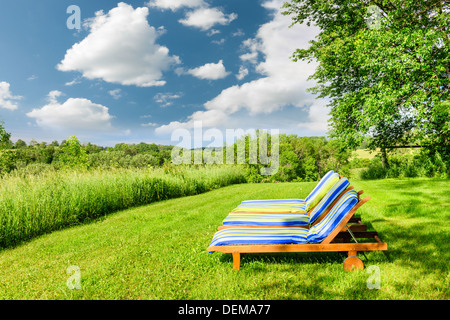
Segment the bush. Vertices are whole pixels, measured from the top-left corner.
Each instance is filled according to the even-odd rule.
[[[17,158],[15,150],[0,150],[0,175],[10,172],[16,168],[16,158]]]
[[[450,175],[448,171],[448,166],[442,159],[439,153],[436,152],[432,157],[423,153],[413,155],[409,154],[401,155],[394,155],[389,158],[389,168],[385,169],[382,166],[380,157],[374,157],[367,169],[363,170],[361,173],[361,179],[367,180],[372,179],[411,177],[425,177],[448,178]]]

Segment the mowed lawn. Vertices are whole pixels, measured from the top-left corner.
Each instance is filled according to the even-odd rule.
[[[234,185],[199,195],[164,201],[115,213],[91,223],[41,236],[14,248],[0,251],[0,299],[309,299],[449,299],[449,271],[450,209],[449,180],[417,179],[370,181],[351,181],[356,190],[364,190],[364,195],[372,198],[357,211],[371,230],[377,230],[382,240],[388,243],[388,251],[359,254],[366,267],[364,271],[346,272],[341,268],[345,255],[338,253],[249,254],[243,257],[241,271],[233,271],[231,255],[220,253],[209,254],[206,250],[217,227],[229,212],[244,199],[304,198],[316,183],[286,183]],[[372,274],[367,272],[372,264],[380,269],[380,289],[368,289],[367,282]],[[69,289],[67,283],[71,284],[74,276],[79,278],[80,289]],[[79,273],[66,273],[70,266],[79,266]]]

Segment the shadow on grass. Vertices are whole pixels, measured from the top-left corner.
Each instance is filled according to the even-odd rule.
[[[241,259],[241,268],[250,268],[253,270],[260,272],[268,272],[267,266],[274,265],[281,265],[288,268],[291,267],[293,271],[297,271],[304,267],[308,269],[327,265],[338,265],[342,266],[344,261],[347,257],[347,252],[313,252],[311,253],[251,253],[243,255]],[[365,264],[375,262],[388,261],[387,257],[381,252],[373,253],[369,256],[366,252],[366,256],[359,251],[358,256]],[[219,260],[223,263],[232,265],[232,254],[223,254]]]
[[[394,225],[378,233],[381,239],[388,244],[388,251],[367,252],[364,254],[359,251],[358,256],[366,265],[371,263],[380,262],[395,263],[414,268],[418,271],[425,273],[432,272],[444,273],[448,272],[448,262],[450,258],[450,235],[437,224],[423,222],[405,226]],[[248,266],[255,270],[263,272],[267,270],[266,265],[280,264],[291,266],[297,270],[303,265],[309,268],[313,265],[319,266],[325,264],[342,264],[346,257],[346,253],[324,252],[319,252],[315,253],[253,253],[243,255],[241,263],[242,267]],[[231,254],[223,254],[220,259],[221,262],[232,264],[232,258]],[[378,219],[374,222],[382,221],[385,222],[385,219]],[[371,227],[371,223],[367,223],[369,230]],[[361,242],[366,242],[363,240],[357,240]]]
[[[387,241],[390,243],[389,254],[391,261],[397,261],[401,264],[417,268],[424,272],[431,272],[436,271],[442,273],[448,272],[448,262],[450,258],[450,249],[449,245],[450,241],[450,237],[447,231],[441,229],[439,224],[421,223],[417,223],[411,226],[392,228],[386,235]]]

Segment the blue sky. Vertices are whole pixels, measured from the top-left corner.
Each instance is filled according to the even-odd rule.
[[[307,79],[314,71],[315,63],[293,62],[288,58],[296,48],[306,47],[308,42],[318,33],[316,28],[296,25],[289,29],[290,18],[280,14],[281,0],[176,0],[106,1],[16,0],[1,3],[0,15],[0,116],[13,140],[61,141],[74,134],[82,141],[108,146],[121,142],[132,143],[146,142],[177,145],[172,136],[175,130],[191,130],[200,123],[203,129],[217,129],[225,135],[226,130],[277,129],[283,133],[292,133],[302,136],[325,135],[328,116],[326,101],[316,99],[306,89],[315,84]],[[67,25],[77,21],[76,11],[67,12],[69,5],[76,5],[80,10],[80,29],[70,29]]]

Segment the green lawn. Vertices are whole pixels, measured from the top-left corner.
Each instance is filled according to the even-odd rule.
[[[398,180],[355,181],[351,184],[358,190],[363,189],[372,199],[358,210],[365,224],[378,231],[382,240],[388,243],[388,251],[366,253],[368,261],[361,255],[366,267],[374,265],[380,268],[380,289],[368,290],[367,283],[370,274],[365,271],[345,272],[342,267],[344,256],[338,253],[251,254],[244,256],[240,272],[232,270],[231,255],[219,253],[209,254],[206,250],[216,229],[228,212],[245,199],[305,197],[316,183],[289,183],[234,185],[195,196],[168,200],[115,213],[96,221],[38,237],[15,248],[0,251],[0,299],[449,299],[449,231],[450,211],[449,180],[415,179]],[[73,264],[80,268],[81,289],[68,290],[67,281],[71,275],[65,272]]]

